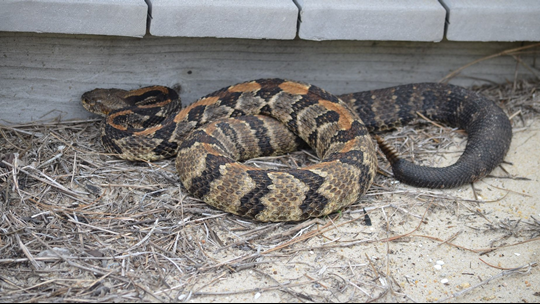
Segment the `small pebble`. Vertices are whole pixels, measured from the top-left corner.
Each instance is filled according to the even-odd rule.
[[[257,300],[261,295],[261,293],[257,292],[254,296],[254,300]]]
[[[444,284],[448,284],[449,282],[449,280],[445,278],[441,280],[441,283]]]
[[[439,260],[435,263],[438,265],[442,265],[441,266],[445,264],[443,261]]]
[[[434,268],[438,270],[441,270],[442,268],[442,266],[437,264],[438,265],[434,265]]]
[[[513,253],[517,256],[520,256],[520,253]]]

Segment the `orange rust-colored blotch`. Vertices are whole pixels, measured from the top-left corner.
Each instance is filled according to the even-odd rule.
[[[202,146],[204,150],[205,151],[209,154],[218,156],[221,155],[222,155],[222,153],[216,150],[213,145],[206,143],[202,143]]]
[[[246,92],[258,90],[262,87],[261,86],[259,83],[252,81],[254,82],[248,82],[235,85],[228,88],[228,91],[231,92]]]
[[[287,81],[279,85],[280,88],[285,92],[291,94],[296,94],[303,95],[307,94],[309,89],[309,85],[307,85],[299,83]]]
[[[213,104],[220,100],[220,97],[216,96],[210,96],[212,97],[207,97],[196,102],[191,104],[185,108],[183,109],[175,116],[174,121],[176,123],[183,120],[192,109],[198,106],[204,105],[208,105]]]
[[[205,125],[204,129],[203,129],[205,133],[211,136],[213,136],[213,133],[216,131],[217,127],[216,123],[211,123],[206,125]]]
[[[114,113],[107,117],[107,124],[108,124],[114,128],[115,128],[122,131],[126,131],[128,127],[120,125],[114,123],[114,120],[116,117],[128,114],[130,114],[133,112],[130,110],[124,110],[126,111],[122,111]]]
[[[156,126],[149,128],[146,129],[142,131],[136,132],[133,133],[134,136],[146,136],[154,134],[156,131],[162,128],[162,125],[156,125]]]
[[[341,153],[345,153],[351,151],[354,147],[358,146],[358,138],[354,138],[348,141],[347,141],[340,151]]]
[[[318,101],[321,105],[329,110],[337,112],[339,115],[338,125],[342,130],[346,130],[350,128],[355,118],[350,110],[339,104],[337,104],[327,100],[322,99]]]

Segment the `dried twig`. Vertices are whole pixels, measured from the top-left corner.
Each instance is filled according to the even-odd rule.
[[[496,275],[489,278],[475,285],[461,291],[454,293],[449,297],[437,301],[437,303],[448,301],[448,300],[459,297],[477,288],[487,284],[494,280],[504,277],[516,274],[524,274],[529,272],[533,267],[537,266],[537,262],[533,262],[526,265],[511,269],[505,270]]]

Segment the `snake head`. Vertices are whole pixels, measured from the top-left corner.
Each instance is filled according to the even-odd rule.
[[[82,95],[81,100],[83,107],[90,112],[103,116],[107,116],[109,114],[113,111],[119,109],[124,108],[128,105],[123,97],[127,91],[119,89],[102,89],[98,88],[87,92]]]

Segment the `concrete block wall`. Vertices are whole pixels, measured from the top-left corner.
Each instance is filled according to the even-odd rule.
[[[219,1],[207,0],[152,0],[152,17],[150,29],[150,33],[155,36],[184,37],[207,37],[230,38],[271,39],[294,39],[296,35],[296,28],[298,13],[298,8],[291,0],[274,0],[270,1],[252,0],[223,0]]]
[[[340,1],[316,0],[296,0],[300,11],[299,37],[303,39],[312,40],[387,40],[414,41],[442,41],[444,33],[445,16],[446,12],[437,0],[418,1],[414,0],[403,0],[399,1],[389,0],[344,0]]]
[[[146,31],[146,21],[148,10],[147,4],[142,0],[37,0],[33,1],[17,0],[1,0],[0,5],[0,31],[26,32],[49,33],[81,34],[125,36],[142,37]]]
[[[540,41],[540,1],[534,0],[514,0],[510,1],[504,0],[442,0],[441,2],[445,7],[448,13],[448,27],[446,35],[448,40],[457,41]]]
[[[173,37],[202,37],[268,39],[293,39],[297,37],[307,40],[353,40],[440,41],[445,37],[453,41],[540,41],[540,1],[536,0],[399,0],[276,0],[270,1],[248,0],[35,0],[1,0],[0,5],[0,31],[104,35],[144,37],[147,28],[150,35]]]

